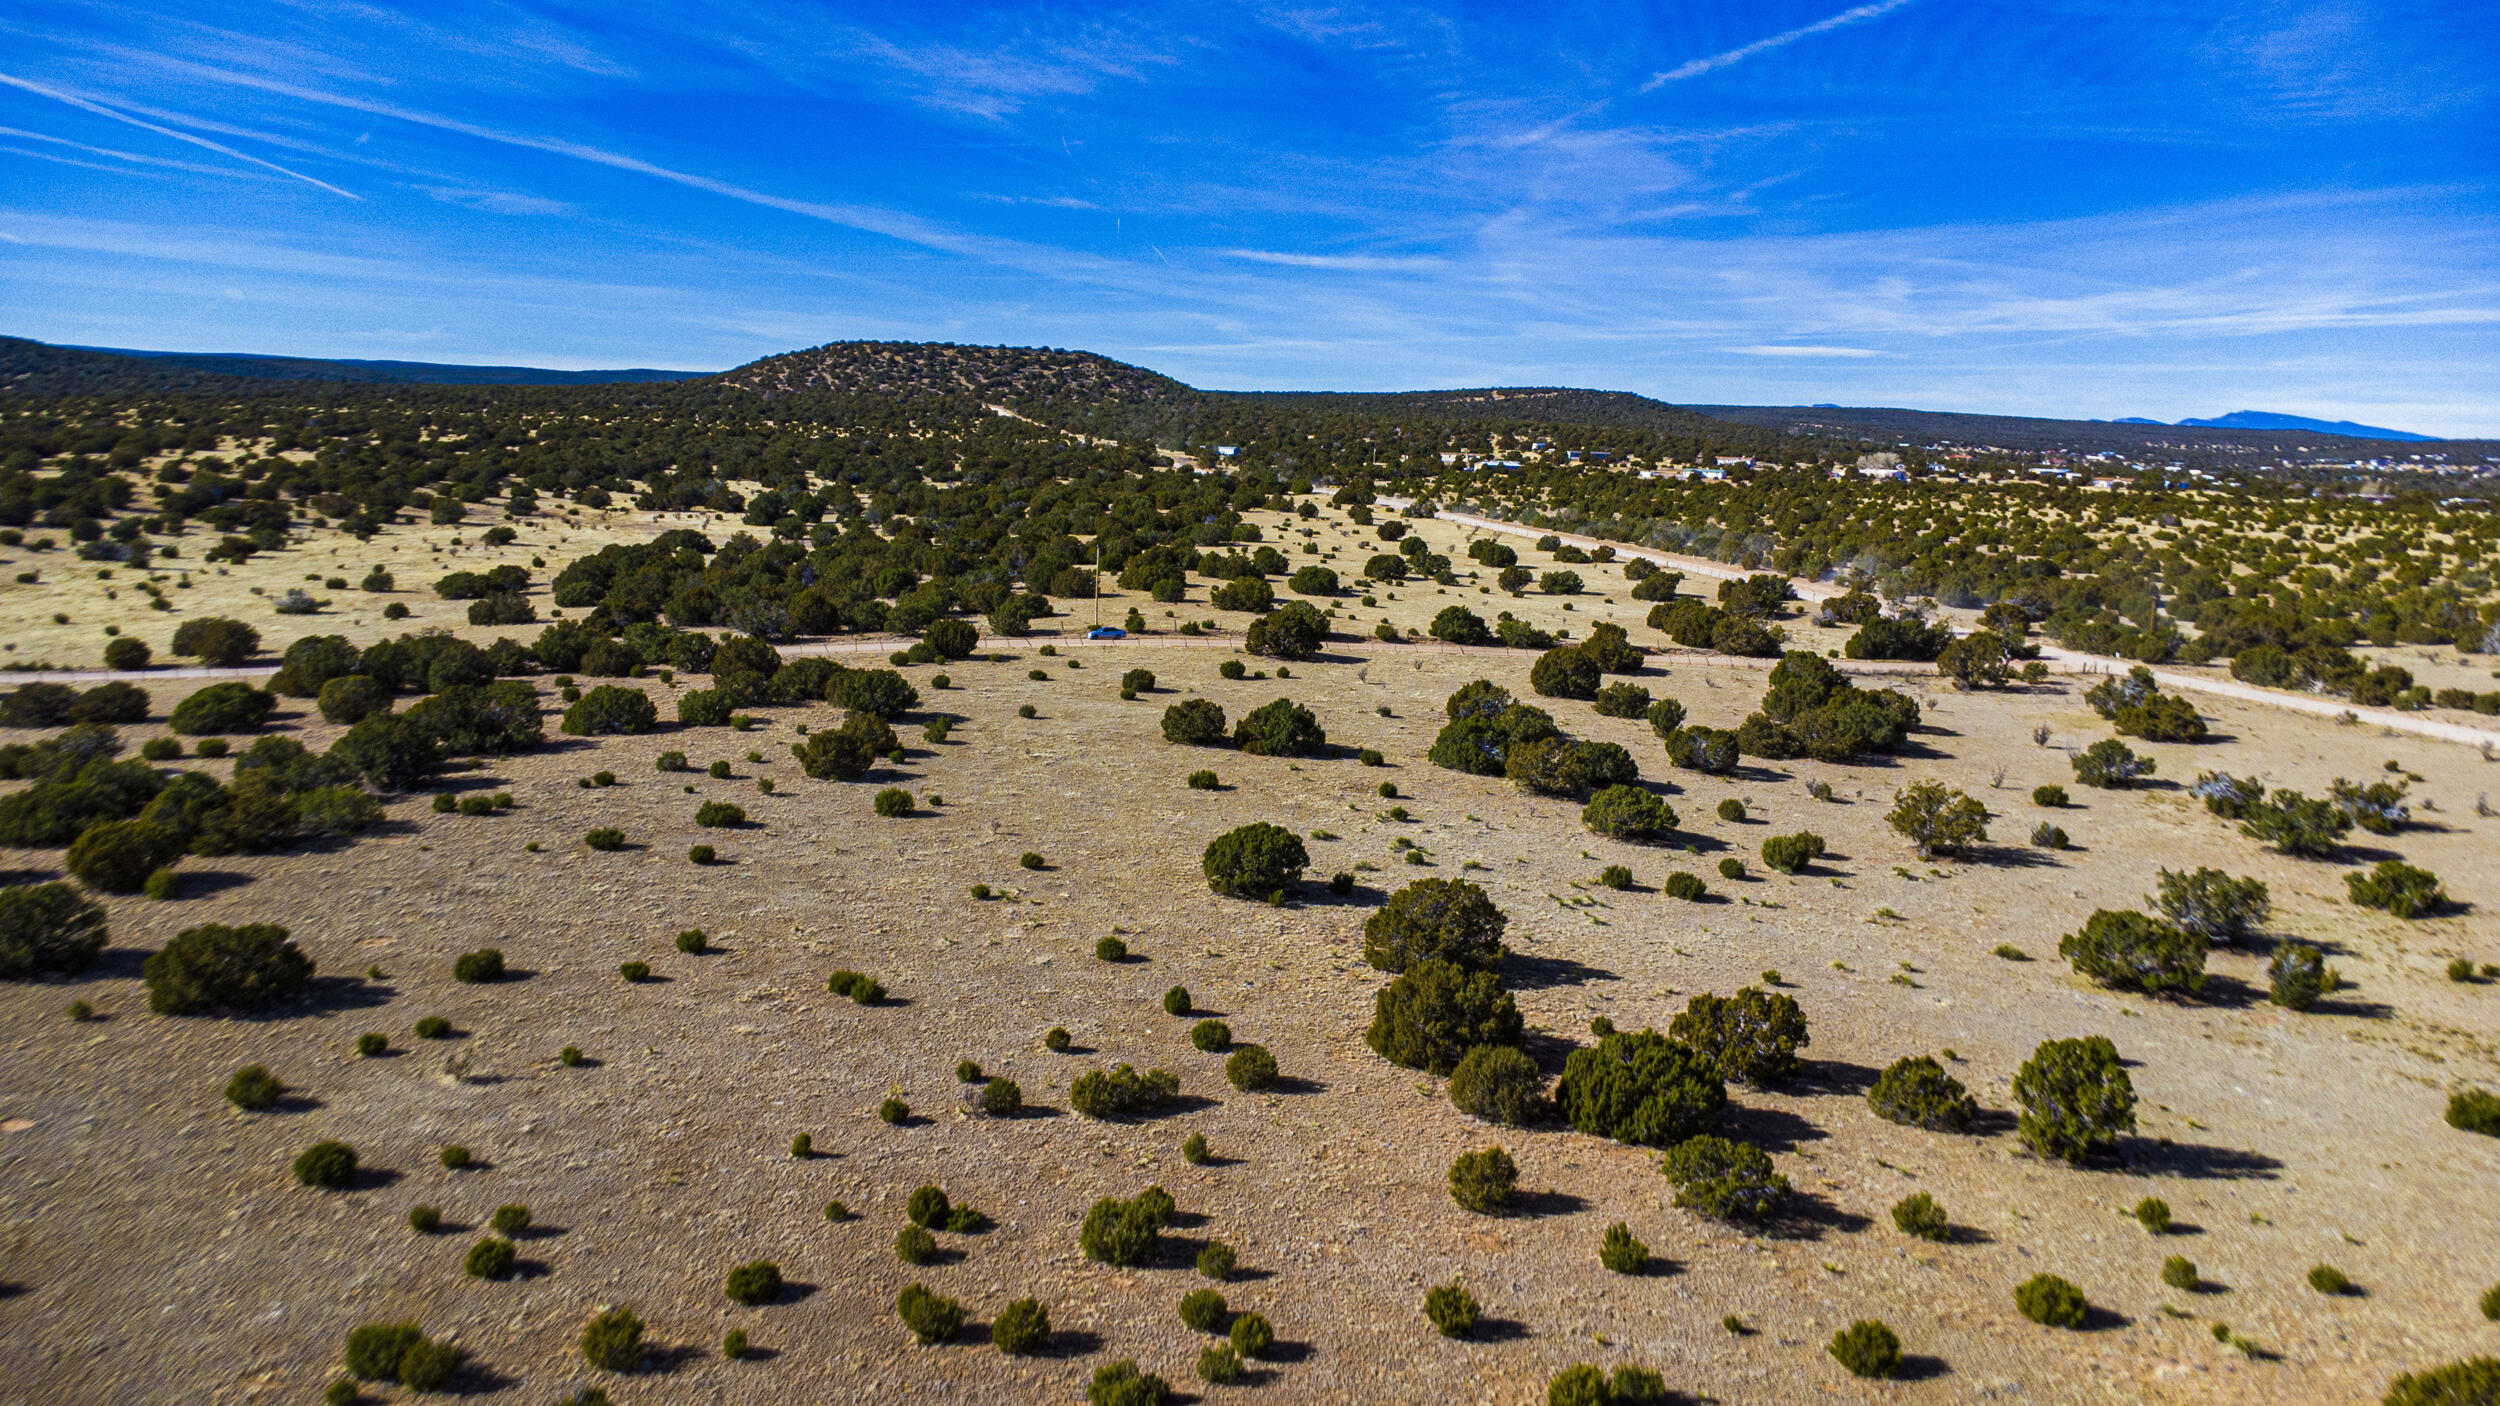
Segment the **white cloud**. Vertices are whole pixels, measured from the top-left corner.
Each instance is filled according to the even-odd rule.
[[[1875,0],[1820,21],[1759,40],[1715,55],[1689,60],[1673,69],[1654,74],[1640,89],[1645,94],[1668,83],[1680,81],[1735,64],[1755,55],[1814,36],[1883,16],[1911,2],[1907,0]]]
[[[1809,358],[1872,358],[1888,354],[1877,350],[1844,346],[1793,345],[1766,344],[1760,345],[1731,347],[1726,350],[1734,354],[1764,357]]]

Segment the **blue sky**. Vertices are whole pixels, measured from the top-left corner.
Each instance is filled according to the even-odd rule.
[[[893,338],[1084,347],[1217,388],[1374,388],[1575,383],[1693,402],[1823,402],[2163,420],[2255,408],[2500,437],[2500,24],[2483,5],[1776,0],[1637,6],[1174,5],[1136,7],[326,3],[17,1],[0,12],[0,331],[71,343],[549,365],[717,367],[830,339]]]

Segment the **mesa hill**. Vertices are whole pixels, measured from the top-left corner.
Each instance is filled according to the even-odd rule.
[[[773,395],[809,392],[916,399],[974,397],[986,403],[1019,406],[1061,404],[1143,404],[1197,399],[1199,393],[1172,378],[1097,355],[1052,349],[974,346],[941,343],[840,342],[765,358],[721,374],[720,383]]]

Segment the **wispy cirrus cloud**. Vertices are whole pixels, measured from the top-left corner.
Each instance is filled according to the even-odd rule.
[[[1791,358],[1832,358],[1857,359],[1881,357],[1889,354],[1882,351],[1848,346],[1766,344],[1725,348],[1732,354],[1762,357]]]
[[[1331,255],[1237,248],[1214,251],[1226,258],[1284,267],[1345,272],[1426,272],[1450,268],[1450,260],[1428,256]]]
[[[78,109],[267,169],[351,200],[363,200],[360,196],[319,179],[199,136],[135,117],[109,106],[66,91],[0,72],[0,84],[60,102]]]
[[[1804,39],[1881,17],[1908,4],[1912,0],[1874,0],[1831,17],[1710,56],[1689,60],[1672,69],[1656,73],[1640,87],[1639,92],[1651,92],[1669,83],[1681,81],[1736,64],[1761,53],[1780,48]]]

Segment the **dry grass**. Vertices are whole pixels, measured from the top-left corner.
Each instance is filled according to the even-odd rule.
[[[1645,727],[1557,703],[1566,728],[1626,745],[1669,795],[1701,853],[1616,845],[1581,831],[1574,807],[1423,764],[1447,692],[1478,675],[1524,690],[1529,658],[1360,647],[1264,681],[1219,681],[1219,654],[1145,648],[950,666],[958,687],[923,699],[963,719],[949,742],[866,784],[808,782],[783,749],[831,709],[771,710],[767,727],[572,741],[454,781],[518,796],[514,813],[468,819],[397,801],[392,832],[331,852],[199,861],[182,902],[112,899],[115,958],[92,980],[0,987],[0,1160],[13,1296],[0,1300],[0,1377],[37,1402],[308,1400],[333,1374],[350,1325],[411,1316],[473,1353],[489,1400],[547,1401],[587,1379],[571,1343],[599,1305],[633,1304],[676,1358],[658,1381],[607,1384],[620,1401],[894,1399],[1071,1400],[1098,1363],[1125,1356],[1184,1384],[1200,1343],[1174,1315],[1189,1269],[1114,1272],[1078,1257],[1075,1226],[1091,1200],[1160,1182],[1257,1276],[1226,1290],[1294,1346],[1257,1394],[1276,1401],[1529,1401],[1570,1361],[1647,1362],[1678,1388],[1739,1401],[1866,1393],[1820,1351],[1835,1327],[1876,1315],[1940,1373],[1884,1399],[2352,1400],[2488,1341],[2473,1303],[2500,1257],[2487,1199],[2490,1147],[2440,1123],[2447,1087],[2495,1080],[2490,987],[2447,983],[2448,956],[2500,957],[2488,908],[2406,924],[2344,905],[2339,869],[2266,854],[2176,792],[2091,793],[2058,818],[2081,848],[2032,862],[1920,865],[1880,818],[1897,786],[1934,775],[1986,799],[2001,843],[2029,832],[2033,784],[2071,781],[2063,748],[2107,734],[2072,692],[1930,696],[1925,754],[1881,767],[1789,763],[1721,781],[1669,770]],[[1206,893],[1196,863],[1208,837],[1253,818],[1341,837],[1311,844],[1317,875],[1359,868],[1373,895],[1425,874],[1478,879],[1512,916],[1513,978],[1549,1068],[1596,1014],[1635,1029],[1778,968],[1813,1022],[1810,1078],[1783,1094],[1735,1093],[1735,1119],[1810,1199],[1807,1219],[1760,1239],[1673,1211],[1652,1154],[1557,1129],[1491,1130],[1361,1044],[1379,977],[1359,961],[1363,903],[1237,904]],[[2080,986],[2053,953],[2092,909],[2136,904],[2159,868],[2200,863],[2268,880],[2281,933],[2332,946],[2353,991],[2309,1017],[2264,1006],[2259,955],[2220,953],[2218,1001],[2165,1005]],[[1874,1119],[1859,1094],[1877,1068],[1942,1048],[1989,1111],[2037,1040],[2105,1032],[2136,1065],[2143,1129],[2121,1166],[2078,1172],[2025,1158],[2001,1119],[1976,1138],[1921,1134]],[[2447,825],[2384,842],[2476,901],[2500,885],[2470,752],[2225,702],[2209,708],[2223,743],[2152,747],[2166,779],[2217,767],[2309,790],[2398,759]],[[337,986],[291,1019],[178,1021],[146,1013],[136,955],[209,920],[285,922]],[[1312,706],[1336,743],[1386,751],[1391,769],[1168,748],[1160,708],[1192,689],[1239,713],[1282,693]],[[1032,1293],[1076,1349],[1023,1362],[978,1345],[915,1349],[890,1307],[913,1279],[961,1299],[975,1325]],[[1071,1077],[1114,1060],[1174,1069],[1193,1107],[1151,1122],[1100,1125],[1064,1111]],[[1272,1097],[1237,1094],[1157,1002],[1177,982],[1300,1081]],[[459,1272],[471,1234],[413,1236],[402,1217],[425,1201],[465,1228],[517,1200],[551,1230],[521,1245],[534,1277],[488,1284]],[[928,1181],[997,1219],[950,1263],[911,1271],[890,1253],[905,1196]],[[1441,1184],[1455,1153],[1500,1141],[1516,1155],[1537,1213],[1493,1221],[1458,1212]],[[1641,681],[1727,727],[1759,699],[1759,672],[1682,661]],[[2011,1286],[2048,1267],[2120,1320],[2083,1336],[2037,1329],[2012,1313]],[[1806,876],[1725,883],[1715,859],[1811,827],[1834,853]],[[1015,1078],[1043,1113],[1010,1122],[957,1117],[956,1060]],[[343,1196],[293,1186],[287,1159],[336,1135],[384,1174]],[[1430,1333],[1421,1293],[1462,1274],[1502,1333],[1473,1345]],[[257,1060],[305,1097],[295,1112],[239,1115],[217,1093],[233,1068]],[[722,1274],[760,1256],[806,1287],[787,1304],[743,1310],[721,1297]],[[1973,1234],[1940,1247],[1895,1234],[1886,1208],[1925,1189]],[[1595,1248],[1624,1219],[1667,1266],[1638,1281],[1604,1273]],[[1617,587],[1615,604],[1535,598],[1507,606],[1545,626],[1646,614]],[[454,984],[452,957],[491,942],[528,976],[496,987]],[[2176,1244],[2144,1236],[2123,1213],[2155,1193],[2200,1233]],[[835,967],[870,972],[898,999],[864,1010],[824,992]],[[2166,1292],[2157,1271],[2179,1249],[2228,1294]],[[1671,869],[1702,872],[1726,902],[1684,905],[1655,891]],[[693,826],[700,799],[735,799],[758,824],[727,834]],[[884,783],[946,802],[906,821],[869,814]],[[2369,1293],[2328,1301],[2300,1280],[2327,1257]],[[1419,628],[1446,600],[1425,584],[1381,608]],[[776,1357],[734,1364],[706,1354],[734,1326]],[[1115,681],[1133,663],[1156,670],[1166,691],[1122,704]],[[2215,1317],[2281,1355],[2252,1361],[2211,1340]],[[409,1038],[416,1018],[440,1012],[467,1034],[448,1046]],[[427,554],[402,587],[486,557]],[[636,847],[596,855],[579,836],[613,823]],[[893,1090],[922,1118],[892,1129],[872,1111]],[[1093,942],[1118,931],[1140,960],[1096,963]],[[363,1030],[389,1031],[397,1057],[357,1060]],[[451,1174],[434,1151],[456,1141],[487,1167]],[[1202,1131],[1224,1161],[1200,1169],[1177,1151]],[[698,958],[670,941],[701,926],[723,950]],[[1641,887],[1615,894],[1593,880],[1618,861]],[[318,746],[332,731],[301,712],[281,722]],[[624,986],[623,960],[646,960],[666,981]],[[96,1026],[61,1017],[73,996],[110,1014]],[[1415,820],[1381,819],[1386,776]],[[718,843],[728,865],[688,865],[696,840]],[[1754,822],[1716,820],[1725,795],[1745,798]],[[665,748],[686,750],[692,774],[655,772]],[[1056,1023],[1088,1054],[1043,1054]],[[829,1226],[820,1208],[838,1196],[862,1219]],[[1230,789],[1183,787],[1205,765]]]

